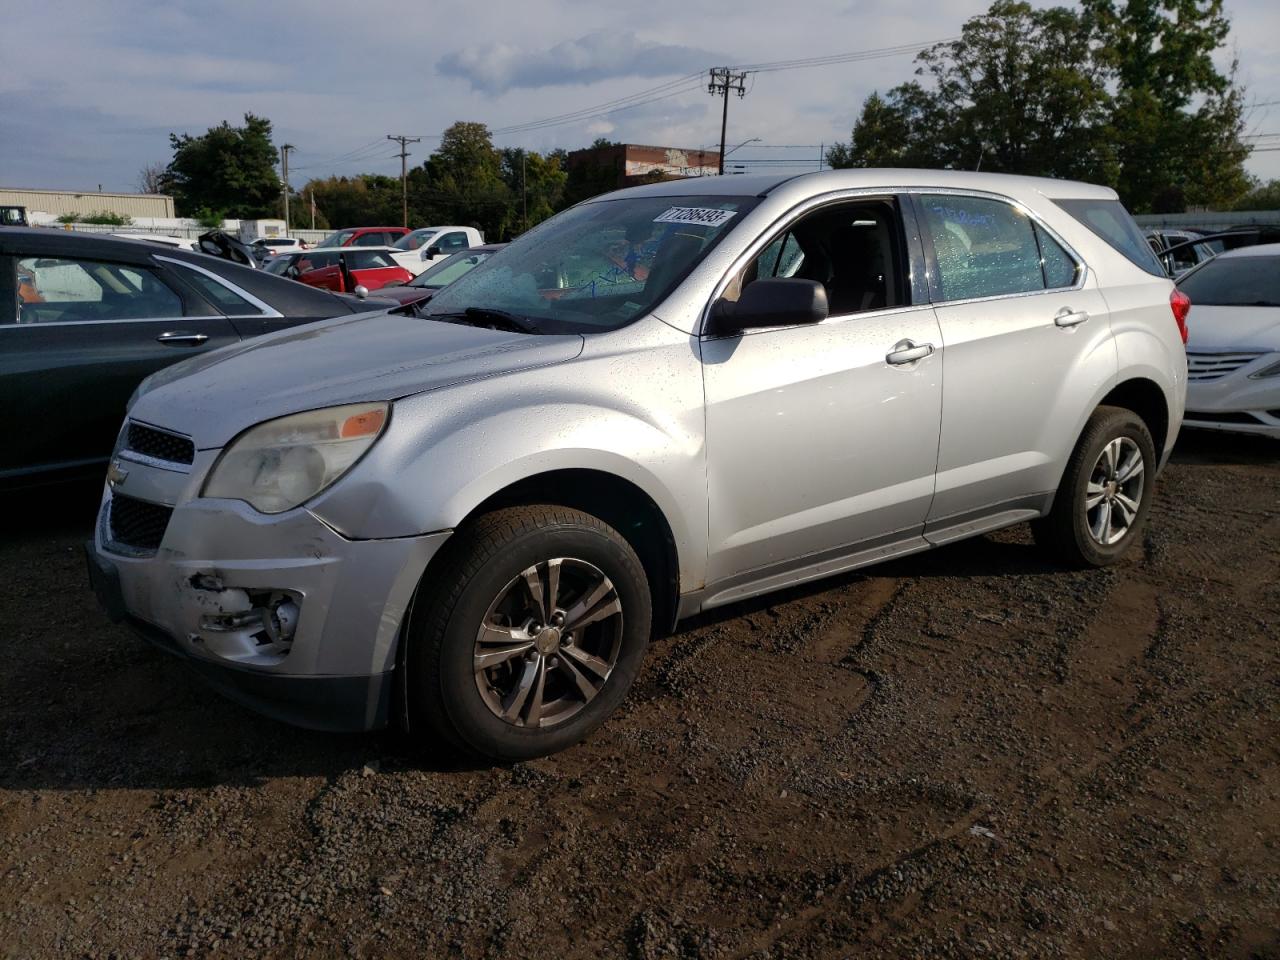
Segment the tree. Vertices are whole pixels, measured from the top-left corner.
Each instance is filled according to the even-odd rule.
[[[510,222],[512,235],[518,234],[546,219],[559,209],[563,198],[567,177],[563,164],[563,150],[546,156],[519,148],[505,148],[500,151],[502,176],[512,199]]]
[[[477,225],[489,237],[507,236],[518,219],[513,207],[513,193],[503,179],[500,153],[493,147],[488,127],[482,123],[458,121],[445,130],[439,146],[422,165],[410,172],[407,180],[411,223]]]
[[[837,143],[826,157],[833,166],[930,166],[1076,178],[1115,186],[1126,204],[1138,212],[1180,210],[1189,204],[1229,205],[1248,188],[1242,164],[1248,152],[1241,140],[1243,96],[1232,72],[1221,74],[1212,59],[1230,29],[1220,0],[1083,0],[1080,13],[1061,7],[1035,9],[1020,0],[996,0],[985,14],[967,20],[957,41],[931,46],[916,57],[918,79],[866,98],[848,143]]]
[[[175,206],[180,216],[187,216],[202,208],[216,210],[231,218],[255,218],[273,216],[282,186],[275,170],[276,150],[272,142],[270,120],[245,113],[243,127],[234,127],[225,121],[198,137],[170,134],[173,157],[165,172],[165,186],[175,199]]]
[[[137,190],[141,193],[148,194],[162,194],[166,188],[166,166],[162,163],[156,162],[144,165],[138,172],[136,183]]]
[[[894,88],[884,98],[874,92],[864,103],[848,145],[837,144],[828,155],[833,165],[868,166],[932,166],[1073,177],[1097,170],[1105,150],[1101,132],[1109,101],[1103,72],[1092,56],[1091,42],[1079,16],[1066,8],[1033,9],[1027,2],[997,0],[986,13],[967,20],[957,41],[930,46],[916,57],[918,79]]]
[[[1252,181],[1252,188],[1236,202],[1234,209],[1243,211],[1256,210],[1280,210],[1280,179],[1273,179],[1264,184],[1256,180]]]
[[[310,181],[303,189],[303,193],[310,193],[314,198],[319,214],[317,222],[323,221],[339,228],[393,224],[399,222],[401,210],[400,184],[398,177],[375,174],[363,174],[352,177],[334,177]],[[310,222],[309,206],[299,199],[291,201],[291,218],[299,225]]]
[[[1221,0],[1128,0],[1120,6],[1113,0],[1082,0],[1084,21],[1096,46],[1096,59],[1103,64],[1115,89],[1115,103],[1107,129],[1107,138],[1114,146],[1119,166],[1114,184],[1128,205],[1137,212],[1156,211],[1175,197],[1184,205],[1229,205],[1249,187],[1243,164],[1248,152],[1241,141],[1243,92],[1234,80],[1235,63],[1227,74],[1219,71],[1212,58],[1228,37],[1230,25]]]

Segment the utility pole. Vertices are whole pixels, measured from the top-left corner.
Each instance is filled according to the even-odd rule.
[[[708,92],[713,95],[721,95],[723,100],[721,136],[720,141],[720,155],[718,171],[720,175],[724,175],[724,165],[727,124],[727,108],[729,91],[735,91],[740,99],[745,96],[745,82],[746,72],[733,72],[727,67],[711,68]]]
[[[526,158],[526,151],[521,147],[522,175],[522,233],[527,231],[527,181]]]
[[[297,149],[294,145],[288,144],[284,144],[280,147],[284,198],[284,218],[286,225],[286,236],[290,231],[289,208],[289,197],[290,191],[288,169],[288,152]]]
[[[406,163],[408,155],[407,144],[421,142],[421,138],[411,137],[400,135],[387,135],[387,139],[398,142],[401,147],[400,157],[402,162],[401,180],[402,184],[402,212],[403,226],[408,227],[407,212],[407,168]]]
[[[315,217],[316,209],[313,191],[308,191],[308,196],[310,208],[311,228],[313,231],[315,228]]]

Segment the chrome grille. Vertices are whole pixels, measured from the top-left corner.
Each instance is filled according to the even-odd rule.
[[[1206,382],[1219,379],[1252,362],[1263,354],[1256,352],[1222,353],[1196,353],[1188,352],[1188,381],[1193,382]]]
[[[190,438],[171,433],[131,421],[128,426],[125,449],[162,461],[183,464],[193,464],[195,450],[194,443]]]

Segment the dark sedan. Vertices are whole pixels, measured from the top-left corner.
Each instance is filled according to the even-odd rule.
[[[0,488],[46,482],[84,469],[100,469],[107,462],[130,394],[145,375],[183,358],[293,325],[375,309],[376,304],[310,287],[202,254],[99,235],[21,228],[0,230],[0,420],[9,439],[0,450]]]

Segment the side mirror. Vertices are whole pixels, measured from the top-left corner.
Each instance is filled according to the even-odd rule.
[[[431,259],[441,254],[441,248],[437,245],[431,245],[425,248],[423,256],[424,259]]]
[[[354,295],[359,299],[363,300],[367,298],[369,294],[368,288],[361,284],[357,284],[353,290]]]
[[[829,307],[825,286],[815,281],[795,278],[769,278],[755,280],[744,287],[737,303],[722,298],[713,304],[710,316],[712,334],[730,334],[746,329],[776,326],[804,325],[818,323],[827,318]]]

